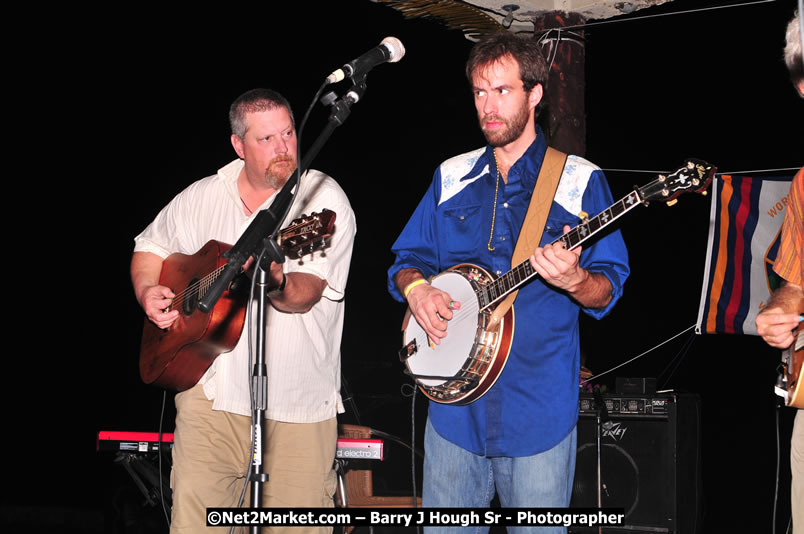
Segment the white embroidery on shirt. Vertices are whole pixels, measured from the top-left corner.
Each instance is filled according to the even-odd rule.
[[[583,195],[593,172],[601,169],[595,165],[581,157],[573,155],[569,155],[566,162],[556,193],[554,200],[568,212],[572,214],[577,214],[581,212],[582,206]]]
[[[577,214],[582,210],[583,195],[593,172],[599,170],[597,166],[585,159],[575,155],[569,155],[556,192],[555,201],[570,213]],[[441,175],[441,193],[439,201],[439,206],[459,193],[467,186],[475,181],[480,177],[489,172],[488,164],[475,174],[469,175],[479,159],[485,151],[485,147],[459,155],[444,161],[439,168]]]
[[[471,171],[485,151],[485,147],[476,150],[456,156],[447,160],[440,165],[439,169],[441,177],[441,192],[439,201],[439,205],[445,202],[460,192],[464,188],[489,171],[489,166],[487,165],[475,175],[467,176]]]

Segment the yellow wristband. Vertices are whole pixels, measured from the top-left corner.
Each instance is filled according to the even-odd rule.
[[[427,280],[422,278],[414,281],[407,285],[404,290],[404,297],[407,299],[408,296],[413,287],[414,287],[421,284],[427,283]]]

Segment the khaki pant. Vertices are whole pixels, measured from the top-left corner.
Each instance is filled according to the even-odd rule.
[[[173,489],[172,534],[213,531],[224,532],[230,528],[206,528],[206,507],[237,507],[250,463],[251,417],[212,410],[212,402],[206,399],[202,386],[196,386],[175,396],[177,410],[171,484]],[[332,507],[336,481],[333,467],[337,437],[337,420],[333,418],[322,422],[310,424],[295,424],[264,420],[264,456],[263,471],[270,478],[263,486],[263,507]],[[298,534],[300,530],[289,527],[262,528],[262,531],[275,533],[286,531]],[[331,528],[304,528],[305,532],[331,533]],[[248,508],[250,500],[248,490],[243,504]]]

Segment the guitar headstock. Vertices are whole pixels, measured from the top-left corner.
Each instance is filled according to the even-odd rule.
[[[694,159],[688,159],[684,165],[671,174],[661,175],[655,180],[643,187],[637,189],[643,203],[655,200],[666,202],[670,205],[674,204],[679,195],[689,192],[694,192],[706,195],[706,191],[717,170],[716,167],[702,160]]]
[[[318,213],[314,212],[310,216],[305,215],[292,221],[286,228],[281,231],[278,240],[285,253],[297,258],[314,251],[327,245],[327,239],[332,236],[336,214],[332,210],[325,209]]]

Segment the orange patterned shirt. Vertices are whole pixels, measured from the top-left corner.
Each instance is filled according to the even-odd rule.
[[[774,271],[787,281],[800,286],[804,285],[804,263],[802,259],[804,244],[804,166],[796,175],[791,186],[786,214],[782,229],[780,248],[774,264]]]

